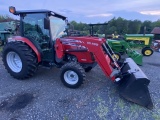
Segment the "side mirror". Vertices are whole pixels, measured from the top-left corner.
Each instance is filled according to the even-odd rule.
[[[50,29],[50,21],[46,18],[44,18],[44,29]]]

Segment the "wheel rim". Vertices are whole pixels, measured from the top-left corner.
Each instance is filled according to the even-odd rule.
[[[146,50],[145,53],[145,55],[151,55],[152,51],[150,50]]]
[[[77,83],[79,78],[77,73],[71,70],[67,71],[64,73],[64,80],[69,84],[73,85]]]
[[[6,58],[7,62],[7,63],[11,70],[17,73],[21,71],[22,69],[22,62],[18,54],[14,52],[9,52],[7,55],[7,60]]]
[[[115,54],[111,56],[113,57],[113,58],[117,60],[119,60],[119,55]]]

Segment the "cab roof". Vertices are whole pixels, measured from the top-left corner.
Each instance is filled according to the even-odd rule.
[[[49,13],[56,17],[57,17],[61,18],[65,20],[67,17],[64,16],[52,11],[43,9],[39,9],[41,10],[19,10],[14,13],[14,15],[26,14],[39,13]]]

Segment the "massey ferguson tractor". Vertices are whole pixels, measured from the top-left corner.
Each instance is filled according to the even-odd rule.
[[[81,86],[85,80],[86,72],[88,72],[94,67],[98,64],[100,66],[107,78],[118,84],[118,89],[121,96],[128,100],[150,109],[154,107],[149,93],[148,86],[150,81],[147,77],[137,65],[131,58],[127,58],[123,63],[119,63],[111,56],[114,54],[112,50],[107,43],[105,39],[103,39],[96,37],[73,37],[67,36],[66,31],[67,18],[66,17],[56,13],[49,10],[30,10],[16,11],[15,7],[9,7],[9,11],[15,15],[20,16],[20,35],[9,38],[3,49],[2,58],[4,65],[6,69],[10,75],[17,79],[23,80],[33,76],[39,66],[52,67],[56,67],[61,68],[60,76],[62,83],[66,86],[70,88],[77,88]]]

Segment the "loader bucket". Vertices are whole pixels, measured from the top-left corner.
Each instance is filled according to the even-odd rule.
[[[121,96],[130,101],[145,107],[149,109],[152,109],[153,107],[153,105],[148,88],[147,86],[149,85],[150,81],[140,68],[136,64],[131,58],[127,58],[125,61],[125,63],[121,70],[122,73],[124,73],[128,71],[130,71],[130,74],[123,75],[123,79],[121,81],[119,85],[119,91]]]

